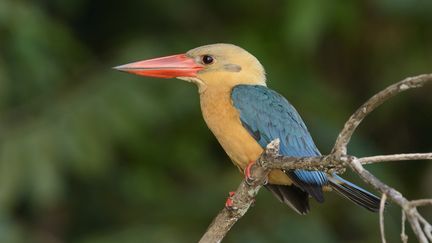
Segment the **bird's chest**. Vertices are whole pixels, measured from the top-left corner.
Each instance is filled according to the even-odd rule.
[[[242,125],[240,119],[238,111],[233,107],[229,91],[220,91],[216,92],[206,92],[201,94],[200,99],[203,116],[206,123],[228,155],[239,168],[244,169],[249,162],[257,159],[263,151],[261,147]]]

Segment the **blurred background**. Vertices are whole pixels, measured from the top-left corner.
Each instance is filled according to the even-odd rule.
[[[234,43],[253,53],[263,64],[268,74],[268,85],[288,98],[300,112],[321,151],[328,153],[345,121],[358,106],[377,91],[408,76],[432,72],[432,1],[421,0],[331,1],[253,1],[249,0],[189,1],[0,0],[0,242],[86,243],[135,242],[194,242],[198,240],[212,219],[223,206],[228,193],[239,185],[241,177],[201,119],[196,86],[177,80],[158,80],[130,75],[112,70],[112,66],[152,57],[181,53],[200,45],[221,42]],[[299,216],[264,190],[259,194],[255,205],[227,236],[226,242],[379,242],[378,216],[368,212],[333,193],[326,194],[326,204],[313,203],[309,216]],[[357,156],[410,152],[432,152],[432,85],[400,95],[381,107],[363,122],[349,147],[349,152]],[[366,166],[385,182],[399,190],[410,199],[432,197],[432,162],[411,161]],[[400,209],[391,205],[386,212],[386,233],[389,242],[399,242],[400,226]],[[344,176],[366,187],[354,174],[348,172]],[[432,211],[424,208],[426,216],[432,219]]]

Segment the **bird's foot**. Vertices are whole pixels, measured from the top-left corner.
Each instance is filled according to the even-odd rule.
[[[229,195],[225,203],[225,208],[230,211],[235,210],[239,209],[238,208],[234,206],[234,202],[233,197],[235,194],[235,193],[236,192],[232,191],[228,193],[230,194]],[[255,198],[253,198],[250,205],[252,208],[255,204]]]
[[[245,180],[245,181],[249,186],[253,186],[256,181],[256,180],[252,175],[251,169],[256,163],[255,161],[251,161],[246,167],[244,170]],[[266,177],[264,182],[263,185],[269,184],[268,183],[268,178]]]
[[[225,208],[227,208],[229,210],[233,210],[236,208],[233,206],[233,202],[234,202],[232,198],[235,194],[234,190],[233,192],[232,190],[230,193],[229,191],[229,196],[226,201],[225,204]]]
[[[252,176],[251,172],[251,168],[255,165],[255,161],[251,161],[246,167],[244,171],[245,179],[245,180],[248,185],[252,185],[255,181],[255,180]]]

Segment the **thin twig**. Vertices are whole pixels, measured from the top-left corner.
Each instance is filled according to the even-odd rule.
[[[425,206],[429,205],[432,206],[432,199],[417,199],[419,200],[414,200],[410,201],[410,205],[413,207]]]
[[[382,243],[386,243],[384,221],[384,211],[387,197],[385,193],[383,193],[381,198],[379,214],[380,216],[380,227],[381,239]]]
[[[410,224],[413,231],[420,243],[429,243],[429,242],[419,222],[419,214],[416,208],[407,208],[409,209],[404,209],[406,212],[406,214],[408,221]]]
[[[397,190],[385,184],[378,179],[361,165],[357,159],[352,159],[349,164],[354,171],[365,181],[372,185],[376,189],[383,193],[387,194],[390,199],[402,208],[405,213],[407,219],[410,224],[412,229],[418,240],[422,243],[427,243],[429,242],[424,231],[423,231],[419,222],[419,214],[416,207],[411,206],[409,201]]]
[[[423,225],[423,231],[424,231],[426,235],[430,242],[431,241],[432,243],[432,226],[424,217],[419,214],[418,216],[419,220]]]
[[[403,243],[407,243],[408,241],[408,237],[405,232],[406,216],[405,211],[403,210],[401,210],[402,215],[401,224],[401,240]]]
[[[387,100],[392,97],[404,91],[414,88],[418,88],[423,86],[427,82],[432,80],[432,74],[425,74],[414,77],[410,77],[403,80],[395,84],[389,86],[385,89],[376,94],[354,112],[345,124],[344,127],[338,136],[335,144],[332,150],[332,154],[337,156],[341,156],[347,154],[347,146],[354,132],[358,126],[366,116]]]
[[[382,162],[398,161],[411,160],[432,160],[432,153],[410,153],[408,154],[402,154],[382,155],[377,156],[363,157],[358,159],[360,163],[364,165]]]

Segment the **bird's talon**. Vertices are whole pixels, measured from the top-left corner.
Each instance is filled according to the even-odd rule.
[[[226,208],[228,209],[232,209],[233,205],[233,200],[231,198],[227,198],[225,205]]]
[[[253,161],[251,161],[246,167],[244,171],[245,176],[245,180],[248,185],[252,185],[255,181],[256,180],[252,177],[251,172],[251,170],[252,166],[256,163]]]
[[[233,205],[234,202],[232,198],[235,194],[235,192],[231,191],[230,193],[229,191],[229,196],[226,201],[225,204],[225,208],[227,208],[229,210],[233,210],[236,208]]]
[[[254,185],[255,180],[252,178],[245,178],[246,183],[250,186]]]

